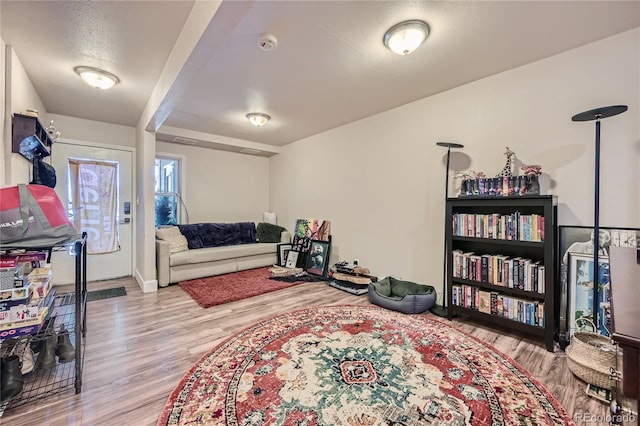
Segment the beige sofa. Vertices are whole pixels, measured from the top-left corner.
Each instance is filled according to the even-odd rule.
[[[158,283],[160,287],[165,287],[172,283],[176,283],[181,281],[273,265],[277,263],[277,247],[279,243],[261,242],[192,249],[188,249],[181,251],[172,250],[172,242],[156,238],[156,262]],[[292,240],[290,233],[282,230],[280,238],[282,243],[288,243]]]

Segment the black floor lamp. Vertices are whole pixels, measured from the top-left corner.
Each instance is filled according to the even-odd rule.
[[[448,256],[446,231],[445,230],[444,243],[443,280],[443,293],[442,306],[436,305],[430,311],[437,316],[442,317],[447,317],[447,280],[446,282],[447,274],[447,260]],[[447,148],[446,174],[445,185],[445,221],[446,223],[446,212],[447,214],[446,203],[448,198],[449,178],[449,171],[451,148],[463,148],[465,145],[451,142],[437,142],[436,145]],[[451,225],[445,223],[446,227]]]
[[[593,332],[597,332],[598,316],[598,294],[599,272],[599,197],[600,153],[600,120],[606,118],[620,114],[626,111],[628,107],[624,105],[617,105],[604,107],[594,109],[577,114],[572,117],[572,121],[591,121],[596,120],[595,127],[596,131],[595,142],[595,177],[594,200],[594,223],[593,238],[594,250],[593,259],[594,265],[593,272],[594,276],[592,313],[593,311],[593,321],[596,328]]]

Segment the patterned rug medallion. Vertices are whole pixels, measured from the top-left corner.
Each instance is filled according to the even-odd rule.
[[[338,426],[415,425],[551,425],[574,424],[566,412],[547,390],[515,361],[486,344],[428,316],[406,315],[372,306],[328,306],[290,312],[260,322],[232,336],[203,357],[189,371],[170,395],[157,425],[315,425]]]

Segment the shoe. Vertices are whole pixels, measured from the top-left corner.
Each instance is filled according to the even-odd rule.
[[[57,356],[60,363],[65,363],[73,361],[75,358],[75,349],[70,339],[69,331],[66,330],[64,324],[61,324],[58,334],[56,352],[55,350]]]
[[[56,358],[57,336],[54,334],[48,337],[45,337],[42,343],[42,348],[39,353],[34,367],[35,370],[40,370],[52,367],[56,364]]]
[[[17,344],[18,340],[17,338],[8,338],[4,340],[3,340],[0,346],[0,356],[5,357],[11,356],[14,350],[14,349]]]
[[[55,334],[54,324],[56,319],[56,315],[54,313],[50,318],[46,320],[41,329],[34,337],[31,341],[30,345],[33,352],[35,354],[39,353],[43,346],[45,340],[47,336],[50,336]]]
[[[21,393],[23,388],[23,378],[20,369],[20,362],[18,356],[13,355],[1,358],[0,373],[0,401],[5,401],[14,397]]]
[[[31,348],[28,344],[24,350],[22,357],[22,366],[21,371],[22,375],[26,375],[34,370],[34,355]]]

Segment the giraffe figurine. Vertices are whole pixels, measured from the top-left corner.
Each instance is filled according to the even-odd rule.
[[[512,177],[512,158],[515,154],[515,152],[511,151],[507,146],[504,154],[507,157],[505,166],[503,168],[496,176],[497,177]]]

